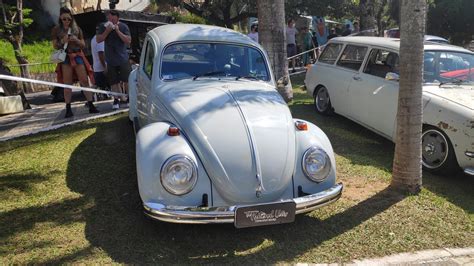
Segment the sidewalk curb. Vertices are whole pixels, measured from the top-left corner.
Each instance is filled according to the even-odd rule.
[[[317,264],[299,263],[295,264],[300,266],[313,265],[386,265],[474,265],[474,247],[467,248],[447,248],[428,250],[413,252],[401,253],[378,258],[356,260],[346,263]]]
[[[449,259],[454,258],[461,256],[474,256],[474,248],[462,248],[458,249],[454,248],[445,248],[441,249],[420,251],[412,253],[402,253],[380,258],[359,260],[354,260],[346,265],[383,265],[406,264],[428,264],[431,262],[436,262],[440,260],[444,261]]]

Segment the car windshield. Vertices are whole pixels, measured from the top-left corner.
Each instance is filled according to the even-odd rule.
[[[441,84],[450,83],[474,83],[474,54],[462,53],[463,52],[441,51],[425,51],[424,56],[424,83],[437,83]]]
[[[259,50],[248,46],[216,43],[178,43],[168,46],[165,50],[162,59],[161,74],[161,78],[165,80],[171,80],[187,78],[210,77],[229,77],[253,79],[269,81],[270,77],[265,58]]]

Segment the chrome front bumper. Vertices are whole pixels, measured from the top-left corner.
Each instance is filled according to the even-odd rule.
[[[238,206],[212,207],[198,207],[176,206],[166,206],[162,204],[145,202],[144,205],[145,213],[151,218],[167,222],[179,223],[196,224],[227,223],[234,223],[235,210]],[[292,199],[296,204],[296,214],[306,213],[314,210],[334,202],[339,199],[342,193],[343,187],[342,183],[339,183],[327,190],[318,193]]]

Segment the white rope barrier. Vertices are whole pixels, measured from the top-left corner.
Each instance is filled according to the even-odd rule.
[[[289,76],[298,75],[299,74],[306,73],[306,68],[305,70],[291,73],[289,73]]]
[[[323,45],[319,46],[309,50],[303,52],[287,58],[287,60],[290,60],[294,58],[298,57],[307,53],[309,53],[319,49],[323,49],[326,45]]]
[[[37,80],[24,78],[20,77],[5,75],[0,74],[0,80],[8,80],[13,81],[26,82],[50,86],[63,88],[80,90],[89,92],[98,93],[116,96],[127,96],[126,94],[115,92],[108,91],[85,87],[76,86],[46,81]]]

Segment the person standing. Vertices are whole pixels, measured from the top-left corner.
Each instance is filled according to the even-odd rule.
[[[100,25],[96,40],[98,43],[105,42],[105,46],[106,72],[107,77],[112,90],[116,92],[123,92],[128,94],[128,77],[131,70],[127,48],[131,41],[130,30],[126,24],[119,22],[119,13],[115,10],[109,10],[107,17],[108,21]],[[114,97],[112,108],[117,110],[120,106],[120,101],[118,97]],[[122,100],[127,106],[128,99],[122,98]]]
[[[295,23],[293,19],[289,19],[287,23],[286,33],[287,45],[287,56],[290,57],[294,56],[297,52],[296,45],[296,35],[298,31],[295,27]],[[295,72],[296,57],[292,59],[292,64],[293,72]]]
[[[336,28],[332,28],[329,35],[327,39],[329,40],[333,38],[338,37],[337,33],[336,32]]]
[[[346,28],[344,32],[343,31],[342,36],[348,36],[352,33],[351,29],[351,25],[350,24],[346,24],[345,27]]]
[[[91,81],[94,80],[91,66],[88,62],[83,52],[85,45],[82,31],[77,25],[72,15],[72,11],[65,7],[60,8],[59,24],[52,29],[52,41],[54,49],[63,49],[66,45],[66,51],[67,55],[65,61],[58,64],[56,68],[57,78],[58,83],[72,85],[75,80],[79,80],[80,85],[87,88],[89,85],[88,75]],[[72,90],[70,89],[64,88],[64,98],[66,105],[66,110],[65,117],[68,118],[74,116],[71,107]],[[84,92],[85,95],[88,102],[89,113],[97,113],[100,111],[94,106],[91,92]]]
[[[251,27],[251,31],[247,36],[257,43],[259,42],[258,37],[258,29],[257,24],[253,24]]]
[[[104,72],[106,70],[106,66],[104,42],[97,43],[97,39],[97,33],[91,40],[91,50],[93,61],[93,65],[94,77],[97,88],[104,89],[108,87],[108,84],[107,79]],[[96,34],[98,31],[99,27],[96,27]]]
[[[308,27],[304,25],[303,30],[303,52],[309,51],[310,50],[314,48],[313,37],[312,33],[310,32]],[[305,66],[309,64],[310,64],[310,58],[311,58],[309,53],[305,53],[303,56],[303,65]]]
[[[353,24],[354,30],[353,29],[352,33],[359,33],[360,31],[359,22],[357,21],[356,20]]]

